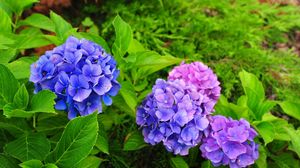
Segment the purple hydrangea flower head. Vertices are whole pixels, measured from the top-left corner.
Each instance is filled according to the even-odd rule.
[[[204,107],[205,107],[207,111],[213,111],[213,108],[217,101],[220,96],[220,90],[221,92],[220,84],[217,78],[217,77],[209,67],[200,62],[195,62],[188,64],[182,63],[181,65],[177,66],[169,73],[168,80],[173,80],[180,79],[184,80],[187,84],[191,85],[191,84],[196,86],[197,90],[200,94],[204,96]]]
[[[97,110],[100,112],[102,111],[102,101],[107,105],[111,105],[112,101],[111,96],[115,96],[118,92],[120,88],[118,81],[116,80],[119,74],[119,71],[116,66],[116,62],[112,56],[104,51],[102,47],[95,43],[84,39],[79,39],[70,36],[63,45],[58,46],[52,50],[47,52],[39,58],[39,60],[31,65],[31,74],[30,79],[35,85],[35,93],[41,90],[46,89],[50,90],[56,93],[57,96],[55,108],[58,110],[67,110],[70,120],[78,115],[87,115]]]
[[[254,143],[254,139],[257,135],[257,132],[253,129],[247,121],[243,119],[235,120],[218,115],[216,116],[212,116],[209,118],[210,122],[208,129],[207,129],[209,133],[205,137],[202,144],[200,148],[203,157],[208,159],[212,162],[214,166],[228,165],[232,168],[239,168],[246,167],[254,163],[257,158],[258,160],[258,144]]]
[[[149,143],[152,145],[162,142],[168,151],[175,153],[173,154],[187,155],[190,148],[195,146],[200,143],[204,133],[209,124],[207,116],[210,112],[203,108],[204,102],[204,95],[198,93],[197,88],[193,85],[188,85],[182,80],[165,81],[161,79],[157,79],[152,91],[143,102],[141,106],[138,107],[137,112],[136,122],[142,129],[145,142]]]

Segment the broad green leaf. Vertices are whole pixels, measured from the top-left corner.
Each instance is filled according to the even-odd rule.
[[[288,115],[293,117],[299,120],[300,120],[300,103],[293,102],[287,101],[286,101],[279,103],[279,104],[283,110],[284,113],[288,114]]]
[[[138,72],[136,77],[134,78],[136,82],[139,78],[144,78],[149,75],[162,69],[168,66],[176,64],[181,62],[182,60],[183,59],[172,57],[174,56],[162,56],[155,52],[151,51],[142,51],[144,52],[133,53],[135,54],[130,54],[128,57],[128,59],[135,59],[134,66],[137,67]],[[131,58],[131,57],[135,57],[136,58]]]
[[[261,82],[260,82],[256,76],[243,70],[239,74],[240,79],[242,83],[243,88],[247,97],[248,97],[248,105],[249,107],[254,113],[257,117],[259,119],[261,119],[262,115],[258,114],[256,114],[257,109],[259,105],[265,98],[265,94],[264,89]]]
[[[19,168],[18,163],[19,165],[19,161],[12,157],[4,154],[0,154],[0,167],[3,168]]]
[[[54,108],[56,95],[52,92],[49,90],[42,90],[33,96],[31,100],[29,110],[35,112],[55,113],[55,109]]]
[[[100,158],[95,156],[89,156],[87,157],[76,165],[76,166],[73,167],[76,168],[96,168],[100,166],[100,165],[103,161],[104,160]]]
[[[266,168],[267,166],[267,156],[264,146],[261,146],[260,144],[259,149],[259,157],[255,162],[256,166],[259,168]]]
[[[29,78],[30,74],[30,68],[31,64],[35,62],[37,59],[37,57],[21,57],[21,58],[8,64],[7,65],[7,66],[16,78],[19,79]]]
[[[0,34],[0,47],[1,51],[3,49],[7,51],[12,50],[11,48],[15,42],[15,39],[12,37],[15,37],[9,34]],[[5,55],[1,54],[1,57],[5,57]],[[8,62],[9,61],[5,61],[4,63]]]
[[[10,33],[12,30],[12,24],[11,19],[7,13],[2,9],[0,8],[0,33]]]
[[[107,136],[105,131],[104,126],[101,121],[99,124],[99,129],[98,136],[95,146],[102,152],[106,154],[109,154],[109,144]]]
[[[272,155],[269,157],[273,160],[274,160],[278,167],[283,168],[299,168],[300,166],[300,162],[298,158],[295,158],[293,154],[292,153],[284,152],[285,153],[280,153],[276,155]]]
[[[138,52],[141,52],[146,50],[141,43],[136,40],[137,39],[132,39],[132,40],[128,49],[128,53],[130,54]]]
[[[16,36],[16,43],[14,45],[15,48],[20,49],[27,49],[36,48],[44,46],[51,44],[51,40],[50,42],[44,35],[37,34],[32,34],[33,32],[31,32],[27,34],[20,34]],[[37,31],[35,32],[36,33],[37,33]]]
[[[213,168],[213,167],[210,161],[208,160],[201,163],[201,168]]]
[[[47,164],[45,164],[43,168],[58,168],[55,164],[49,163]]]
[[[29,95],[26,88],[24,84],[18,89],[18,90],[14,97],[13,102],[14,106],[17,108],[21,109],[25,109],[27,106],[29,102]]]
[[[134,132],[129,134],[128,134],[126,138],[125,137],[125,141],[123,150],[128,151],[137,150],[142,148],[148,145],[144,142],[144,139],[142,135],[141,136],[140,132]]]
[[[137,104],[137,98],[133,85],[128,81],[123,81],[121,84],[122,88],[121,86],[120,92],[125,101],[130,108],[133,112],[129,115],[134,116],[135,116],[135,112]]]
[[[3,108],[3,114],[8,118],[14,117],[18,117],[27,118],[32,116],[35,112],[31,112],[23,110],[24,109],[19,109],[18,107],[14,107],[16,106],[12,103],[10,103],[6,104]]]
[[[221,95],[219,99],[219,100],[215,106],[215,110],[214,114],[217,115],[221,115],[233,118],[234,119],[239,119],[237,114],[231,109],[230,104],[227,100],[224,95]]]
[[[256,125],[256,127],[258,131],[260,136],[264,139],[265,145],[266,145],[274,140],[275,134],[275,129],[271,123],[267,122],[261,122],[260,124]]]
[[[41,112],[46,113],[56,113],[54,107],[56,95],[52,92],[48,90],[42,90],[33,96],[30,103],[28,108],[25,110],[22,109],[17,107],[16,106],[14,103],[10,103],[6,104],[3,108],[4,113],[3,113],[6,117],[10,118],[11,117],[23,117],[25,118],[30,117],[35,113]]]
[[[38,160],[32,159],[34,160],[29,160],[24,162],[18,165],[20,165],[20,167],[25,168],[42,168],[43,164],[40,160]]]
[[[297,131],[293,129],[289,128],[286,128],[287,133],[290,135],[291,141],[290,149],[297,153],[297,154],[300,159],[300,130],[297,130]]]
[[[6,2],[7,5],[9,5],[10,9],[14,12],[19,16],[21,16],[21,15],[24,9],[25,10],[27,8],[32,6],[33,4],[34,3],[39,1],[37,0],[12,0],[14,1],[8,0],[1,0],[5,2]]]
[[[116,38],[113,44],[112,48],[112,52],[118,62],[120,62],[123,57],[127,51],[133,38],[133,34],[130,25],[123,21],[121,17],[119,16],[120,15],[116,16],[112,23],[114,27],[116,35]]]
[[[16,54],[16,49],[9,49],[5,50],[0,50],[1,54],[0,59],[0,64],[6,64],[10,61],[15,58]]]
[[[55,26],[52,20],[51,20],[46,16],[41,14],[35,13],[33,14],[25,19],[26,20],[20,20],[22,21],[18,22],[18,27],[25,25],[33,26],[34,27],[46,30],[53,32],[55,32]]]
[[[12,102],[15,94],[17,91],[19,87],[19,83],[18,82],[13,75],[9,70],[8,68],[3,65],[0,64],[0,98],[1,98],[7,103]]]
[[[50,17],[53,22],[55,26],[55,32],[58,37],[63,41],[64,39],[65,34],[72,29],[72,25],[65,20],[63,18],[52,11],[50,13]]]
[[[188,165],[182,157],[176,156],[178,157],[175,157],[171,158],[171,164],[173,168],[189,168],[189,166]]]
[[[33,159],[43,160],[50,150],[50,143],[46,137],[44,135],[40,134],[25,134],[14,141],[13,141],[7,144],[4,149],[7,153],[16,158],[22,161],[22,162]]]
[[[77,164],[82,160],[89,154],[96,142],[97,138],[98,127],[97,116],[97,112],[92,114],[84,117],[78,117],[70,121],[67,125],[61,137],[54,150],[50,153],[46,159],[46,163],[53,163],[60,167],[71,167]]]
[[[261,121],[255,121],[251,124],[255,125],[259,133],[259,135],[261,135],[264,140],[265,144],[266,145],[274,140],[290,141],[290,138],[286,131],[286,128],[290,128],[291,127],[286,120],[276,117],[269,113],[268,113],[264,115]]]
[[[5,130],[9,132],[9,133],[15,137],[19,137],[25,133],[32,131],[31,127],[29,126],[27,121],[23,119],[17,118],[13,118],[9,119],[2,115],[1,117],[0,115],[0,128]]]
[[[270,111],[276,104],[276,102],[275,101],[265,100],[267,101],[260,102],[257,108],[256,108],[257,110],[252,112],[257,115],[255,116],[258,116],[259,119],[265,114],[269,112],[270,112]]]
[[[48,118],[40,119],[39,119],[41,115],[40,114],[37,122],[37,126],[36,129],[38,132],[42,132],[48,135],[52,135],[57,133],[59,131],[64,129],[67,124],[69,120],[67,119],[66,115],[62,115],[59,113],[54,116]],[[45,114],[47,113],[42,113]]]

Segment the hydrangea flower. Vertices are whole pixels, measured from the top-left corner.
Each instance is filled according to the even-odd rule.
[[[247,121],[243,119],[235,120],[218,115],[216,116],[211,116],[208,131],[209,129],[209,133],[203,140],[203,142],[200,148],[203,157],[208,159],[212,162],[214,166],[228,165],[232,168],[237,168],[246,167],[254,163],[255,160],[258,159],[258,144],[254,143],[254,139],[257,135],[257,132],[253,129]]]
[[[184,61],[181,65],[177,66],[169,73],[168,80],[172,80],[181,79],[185,81],[188,85],[195,85],[199,93],[205,96],[204,97],[207,101],[204,105],[207,111],[213,111],[213,108],[220,96],[220,90],[221,92],[220,84],[217,78],[217,77],[209,67],[200,62],[193,62],[189,64],[185,64]]]
[[[141,126],[145,142],[149,143],[152,145],[162,142],[168,151],[175,153],[173,154],[187,155],[190,148],[199,144],[209,123],[207,116],[210,112],[203,108],[206,100],[204,95],[198,93],[196,87],[193,85],[188,85],[182,80],[166,81],[158,78],[151,92],[146,98],[137,110],[137,116],[136,121],[139,126]]]
[[[68,111],[68,117],[71,119],[79,115],[87,115],[97,110],[100,112],[102,111],[102,105],[101,100],[107,105],[111,105],[112,101],[111,96],[115,96],[118,92],[120,88],[118,81],[116,80],[119,74],[119,70],[116,67],[116,62],[112,56],[104,51],[102,47],[97,44],[87,40],[83,39],[80,40],[71,36],[66,41],[63,45],[57,47],[50,51],[46,51],[44,55],[39,58],[39,60],[31,65],[31,74],[30,79],[35,85],[35,92],[45,89],[48,89],[54,92],[57,96],[55,108],[58,110],[64,110]]]

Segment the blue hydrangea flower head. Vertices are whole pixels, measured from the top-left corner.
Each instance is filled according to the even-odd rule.
[[[188,85],[182,80],[165,81],[161,79],[157,79],[151,93],[145,99],[140,107],[138,107],[137,112],[136,122],[142,129],[145,142],[149,143],[152,145],[162,142],[168,151],[175,153],[173,154],[187,155],[190,148],[199,144],[209,123],[207,116],[210,112],[206,110],[203,106],[205,102],[204,95],[198,93],[196,88],[192,85]]]
[[[218,115],[216,116],[211,116],[209,119],[210,123],[208,128],[209,132],[205,137],[201,146],[199,147],[202,152],[202,156],[210,160],[214,166],[228,165],[232,168],[239,168],[246,167],[254,163],[256,159],[258,159],[259,154],[258,149],[258,144],[254,143],[254,139],[257,135],[257,132],[253,129],[247,121],[243,119],[235,120]]]
[[[68,111],[68,117],[71,119],[79,115],[87,115],[97,110],[100,112],[102,111],[102,102],[107,105],[111,105],[112,101],[111,96],[115,96],[118,92],[120,88],[118,81],[116,80],[119,74],[119,71],[116,66],[116,62],[112,56],[106,52],[102,47],[95,43],[84,39],[79,39],[70,36],[63,45],[58,46],[52,50],[47,52],[39,58],[39,60],[31,65],[31,72],[30,79],[35,85],[35,92],[45,89],[53,91],[57,96],[55,108],[58,110],[63,110]]]

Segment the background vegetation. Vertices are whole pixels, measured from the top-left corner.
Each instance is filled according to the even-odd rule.
[[[210,163],[202,159],[197,148],[191,150],[188,157],[176,157],[166,151],[161,145],[153,146],[146,145],[135,123],[135,110],[138,105],[149,92],[156,78],[165,78],[169,69],[183,61],[201,61],[210,66],[217,75],[221,83],[223,95],[216,107],[216,113],[236,118],[245,118],[259,131],[260,158],[253,167],[300,167],[299,157],[300,153],[300,121],[300,34],[300,6],[263,3],[253,0],[209,0],[169,1],[165,0],[149,1],[136,0],[128,1],[121,0],[107,1],[55,1],[19,0],[15,1],[4,0],[0,2],[0,80],[0,108],[3,112],[0,118],[0,143],[1,147],[0,166],[13,167],[19,164],[23,167],[73,167],[96,167],[100,165],[106,167],[211,167]],[[112,107],[105,107],[103,114],[77,118],[69,122],[64,112],[55,112],[53,107],[55,95],[47,90],[33,96],[33,86],[28,81],[30,65],[47,50],[61,44],[70,35],[91,40],[99,44],[114,55],[122,72],[119,79],[122,88]],[[77,152],[71,151],[75,148],[68,139],[66,135],[75,135],[83,129],[82,138],[76,141],[81,148]],[[64,150],[63,142],[70,145],[70,149]],[[74,125],[81,124],[82,128],[76,129]],[[76,156],[74,164],[72,155]]]

